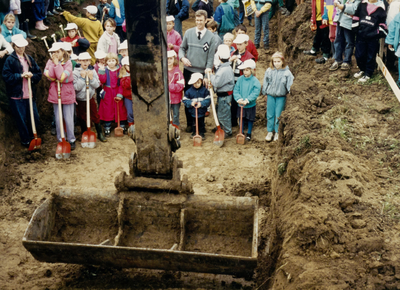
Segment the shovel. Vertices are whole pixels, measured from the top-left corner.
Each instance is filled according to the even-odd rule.
[[[114,132],[114,136],[117,137],[122,137],[123,135],[123,129],[124,128],[120,127],[120,123],[119,108],[119,101],[116,102],[117,107],[117,111],[118,123],[118,127],[115,128]]]
[[[193,146],[197,147],[201,146],[202,141],[202,137],[199,135],[198,126],[198,109],[195,105],[195,110],[196,126],[196,134],[193,138],[194,145]]]
[[[34,137],[33,141],[32,139],[31,141],[28,150],[31,151],[35,150],[36,149],[40,149],[42,141],[41,142],[41,138],[38,138],[37,135],[35,123],[34,119],[33,106],[32,95],[31,82],[31,78],[28,79],[29,99],[29,103],[31,120],[32,130]]]
[[[219,147],[222,147],[224,143],[224,139],[225,133],[220,126],[217,116],[217,115],[214,102],[214,93],[213,88],[210,87],[209,89],[211,96],[211,102],[214,120],[217,127],[217,131],[215,133],[214,141],[213,143]],[[210,81],[210,76],[208,73],[208,78]]]
[[[69,143],[65,140],[64,132],[63,119],[62,109],[61,96],[61,90],[59,81],[57,81],[58,97],[58,101],[59,121],[60,133],[62,140],[62,141],[57,144],[56,153],[56,158],[59,159],[68,159],[70,156],[71,151],[71,147]]]
[[[245,137],[243,133],[242,134],[243,116],[243,107],[245,106],[241,105],[240,104],[241,109],[240,118],[240,130],[236,137],[236,143],[239,144],[243,145],[245,142]]]
[[[90,106],[89,85],[89,79],[87,75],[85,79],[86,83],[86,107],[87,119],[86,117],[87,127],[87,131],[86,131],[82,134],[82,138],[81,145],[84,148],[94,148],[96,145],[96,135],[95,133],[91,131],[90,116]]]

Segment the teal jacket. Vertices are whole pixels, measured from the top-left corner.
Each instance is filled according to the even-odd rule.
[[[393,46],[396,53],[399,45],[400,37],[400,13],[398,13],[390,23],[388,29],[388,34],[386,37],[385,42]],[[396,56],[398,56],[397,53]]]
[[[237,101],[240,99],[246,100],[246,99],[250,102],[243,108],[250,108],[255,106],[256,105],[256,101],[258,97],[260,94],[261,89],[261,85],[259,81],[256,77],[252,75],[248,78],[243,75],[238,78],[238,79],[234,88],[233,95],[235,100]]]
[[[11,37],[14,35],[18,34],[22,34],[25,39],[26,39],[27,36],[25,32],[15,27],[15,24],[14,26],[11,32],[11,33],[5,25],[6,24],[2,24],[1,27],[1,33],[4,37],[7,42],[11,43]]]

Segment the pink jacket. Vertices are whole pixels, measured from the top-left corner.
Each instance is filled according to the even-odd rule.
[[[58,101],[58,91],[56,79],[60,81],[61,89],[61,98],[62,104],[71,104],[76,102],[75,91],[73,81],[72,63],[69,59],[66,63],[60,63],[55,66],[52,60],[48,60],[44,71],[44,75],[51,81],[48,98],[48,102],[56,104]]]
[[[180,80],[184,80],[184,79],[183,75],[179,68],[179,66],[175,66],[171,71],[168,71],[169,88],[170,98],[170,103],[173,104],[178,104],[181,102],[182,98],[182,93],[184,88],[184,84],[179,84],[176,82]]]
[[[179,49],[182,43],[182,39],[179,33],[178,33],[173,28],[171,32],[167,32],[167,42],[168,44],[170,43],[174,45],[174,51],[175,51],[178,57],[179,53]],[[168,45],[168,49],[168,50],[172,50],[169,47]]]

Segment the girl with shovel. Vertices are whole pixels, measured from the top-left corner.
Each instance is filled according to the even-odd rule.
[[[6,91],[9,98],[9,103],[12,114],[16,121],[22,145],[28,148],[33,137],[33,133],[31,127],[29,103],[29,82],[31,81],[34,86],[41,80],[42,73],[39,67],[33,58],[25,53],[25,47],[29,44],[20,33],[16,35],[12,36],[11,40],[14,51],[6,60],[4,65],[2,74],[6,87]],[[35,126],[39,126],[39,116],[36,104],[36,99],[34,96],[32,101]],[[36,89],[33,89],[33,96],[36,92]]]
[[[48,101],[53,104],[57,134],[57,138],[59,142],[62,142],[60,127],[60,120],[58,108],[58,91],[60,87],[62,109],[62,113],[66,128],[67,139],[71,146],[71,150],[75,150],[75,143],[76,139],[74,133],[74,114],[76,98],[75,95],[75,91],[73,83],[73,78],[72,63],[67,52],[66,51],[63,42],[55,42],[49,50],[52,54],[52,58],[48,60],[45,69],[44,74],[51,82],[49,90]]]

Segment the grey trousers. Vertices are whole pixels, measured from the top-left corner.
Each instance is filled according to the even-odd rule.
[[[76,140],[74,133],[74,120],[75,104],[73,103],[74,104],[62,105],[63,120],[64,118],[65,124],[65,132],[64,130],[65,139],[69,142],[75,142]],[[58,104],[53,104],[54,113],[55,117],[56,131],[57,129],[57,136],[58,142],[61,142],[60,124],[58,108]]]
[[[232,133],[231,112],[231,107],[230,109],[232,99],[232,95],[228,95],[230,96],[226,96],[222,97],[218,96],[217,113],[218,119],[221,125],[221,126],[226,134],[230,134]]]

